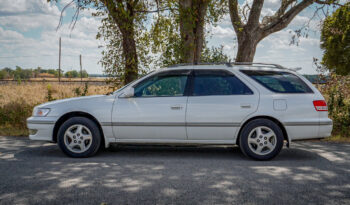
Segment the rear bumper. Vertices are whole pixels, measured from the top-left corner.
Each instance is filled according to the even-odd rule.
[[[27,119],[27,126],[30,132],[29,138],[32,140],[51,141],[53,141],[53,131],[55,123],[57,119],[53,117],[31,117]]]
[[[332,120],[327,118],[327,119],[316,122],[290,122],[284,123],[285,128],[289,137],[289,141],[298,140],[308,139],[312,139],[323,138],[331,136],[332,128],[333,128],[333,124]]]

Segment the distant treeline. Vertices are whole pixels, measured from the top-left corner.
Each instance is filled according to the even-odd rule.
[[[21,79],[21,80],[33,78],[53,78],[58,77],[59,71],[58,73],[58,69],[44,69],[40,67],[38,67],[34,69],[30,68],[28,69],[24,69],[19,66],[15,66],[17,67],[14,69],[6,67],[0,70],[0,79],[13,79],[17,80]],[[73,70],[65,72],[61,71],[61,75],[62,77],[73,78],[80,78],[81,76],[80,71],[74,70]],[[82,77],[85,78],[89,76],[85,69],[82,72]]]

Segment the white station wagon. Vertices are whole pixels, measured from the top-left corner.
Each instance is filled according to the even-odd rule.
[[[291,141],[297,140],[329,137],[332,130],[332,120],[328,118],[328,109],[324,98],[316,88],[302,76],[294,71],[278,65],[257,63],[249,64],[221,64],[179,65],[153,72],[110,94],[106,95],[72,98],[45,103],[35,107],[33,112],[33,116],[27,119],[27,125],[30,130],[30,139],[57,142],[62,151],[70,157],[88,157],[93,155],[103,146],[107,148],[112,143],[123,144],[199,144],[222,145],[238,145],[245,155],[258,160],[267,160],[276,156],[281,150],[285,140],[288,147]]]

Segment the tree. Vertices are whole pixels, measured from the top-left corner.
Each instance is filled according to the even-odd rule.
[[[67,71],[64,76],[68,78],[77,78],[79,75],[77,71],[75,70],[71,70],[73,71]]]
[[[204,42],[204,19],[206,15],[208,6],[210,0],[179,0],[179,22],[181,41],[182,49],[181,53],[182,55],[182,59],[183,63],[199,63],[201,55]]]
[[[327,68],[331,71],[333,71],[338,74],[346,75],[350,73],[350,3],[346,3],[343,7],[339,8],[330,16],[326,18],[323,24],[321,34],[321,47],[324,51],[323,59],[321,63]]]
[[[206,46],[202,53],[201,60],[201,62],[206,63],[214,63],[231,62],[232,60],[229,56],[224,53],[223,50],[224,47],[221,45],[220,47],[216,47],[208,48]]]
[[[178,0],[165,0],[160,2],[162,8],[168,8],[162,12],[158,12],[158,18],[152,27],[151,32],[153,43],[153,53],[160,53],[160,66],[167,66],[180,63],[198,63],[202,61],[203,50],[207,49],[205,46],[205,24],[216,24],[225,12],[226,1],[224,0]]]
[[[124,84],[128,83],[137,78],[138,74],[142,74],[147,68],[152,60],[152,57],[149,56],[150,50],[150,39],[144,23],[148,12],[147,9],[152,6],[141,1],[134,1],[138,3],[129,8],[132,10],[126,12],[134,12],[131,22],[120,22],[117,25],[115,18],[110,14],[106,17],[102,19],[102,25],[99,29],[97,36],[98,39],[103,39],[106,43],[105,49],[102,53],[103,56],[100,62],[104,68],[104,72],[108,75],[109,78],[107,82],[111,82],[116,86],[118,86],[120,78]],[[95,14],[97,16],[105,15],[105,11],[103,10]],[[122,31],[130,29],[132,31]],[[131,32],[133,34],[128,34],[127,32]],[[126,29],[119,29],[124,27]],[[122,21],[118,18],[118,21]],[[120,26],[119,24],[125,24]]]
[[[237,37],[238,45],[238,49],[236,57],[236,62],[253,62],[254,57],[258,43],[270,34],[277,32],[287,27],[292,20],[302,11],[306,8],[315,3],[323,6],[328,5],[336,5],[340,6],[339,0],[281,0],[281,5],[274,15],[270,16],[261,17],[261,12],[264,4],[264,0],[254,0],[250,6],[247,2],[241,10],[238,4],[238,0],[229,0],[229,10],[231,21]]]
[[[145,19],[149,2],[148,0],[73,0],[62,9],[59,27],[62,23],[62,19],[63,13],[70,5],[75,4],[77,8],[72,20],[71,27],[73,29],[78,18],[80,10],[93,7],[97,9],[97,12],[92,15],[101,16],[107,15],[104,22],[108,25],[115,24],[114,31],[105,27],[103,32],[106,32],[107,39],[111,39],[111,35],[120,34],[119,42],[117,42],[117,48],[122,57],[122,64],[117,64],[118,66],[122,65],[123,74],[122,79],[125,84],[132,81],[138,77],[138,66],[139,60],[137,50],[137,46],[135,38],[137,32],[141,32],[138,30],[137,24],[142,22]],[[111,65],[116,65],[111,62],[107,62],[102,59],[102,65],[107,66],[107,73],[109,70]],[[48,0],[48,2],[54,1],[56,2],[59,0]],[[108,50],[106,55],[109,56],[108,53],[111,50]]]

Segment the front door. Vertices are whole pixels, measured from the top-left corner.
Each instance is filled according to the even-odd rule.
[[[114,107],[112,116],[113,128],[114,133],[117,139],[140,140],[152,140],[156,141],[173,140],[182,140],[186,139],[185,117],[187,99],[186,88],[188,84],[188,77],[191,70],[174,70],[157,73],[145,79],[136,85],[134,87],[134,96],[130,98],[117,98]]]
[[[192,93],[188,100],[186,118],[188,140],[225,140],[234,140],[234,136],[242,121],[246,117],[257,109],[259,95],[257,91],[251,89],[232,73],[225,70],[194,70],[194,76]]]

